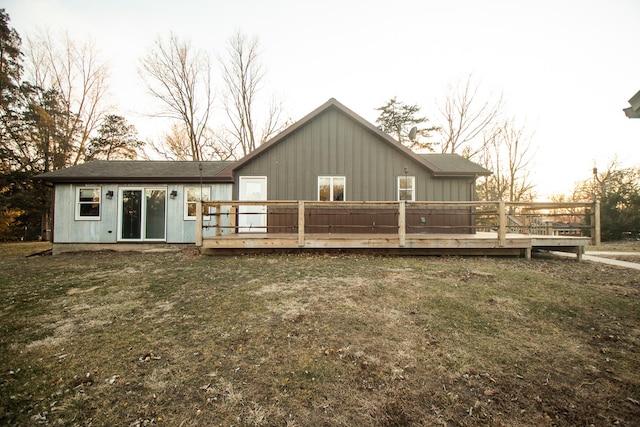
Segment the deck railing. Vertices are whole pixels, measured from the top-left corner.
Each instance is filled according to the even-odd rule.
[[[204,201],[197,204],[196,221],[196,244],[201,247],[203,238],[250,232],[269,233],[297,233],[299,245],[303,247],[306,233],[397,233],[400,246],[404,246],[406,234],[444,233],[473,234],[477,232],[496,232],[499,243],[503,245],[508,233],[536,235],[566,235],[591,237],[593,244],[600,244],[600,210],[598,202],[568,202],[558,203],[489,201],[479,202],[385,202],[381,201],[361,202],[275,201]]]

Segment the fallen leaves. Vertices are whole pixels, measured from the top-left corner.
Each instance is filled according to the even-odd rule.
[[[161,358],[161,356],[154,354],[156,353],[150,352],[146,354],[138,358],[140,359],[137,359],[141,362],[148,362],[152,360],[160,360]]]

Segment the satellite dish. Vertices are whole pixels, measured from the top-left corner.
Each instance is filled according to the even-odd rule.
[[[417,126],[416,128],[415,126],[410,129],[408,136],[411,141],[415,141],[415,140],[417,133]]]

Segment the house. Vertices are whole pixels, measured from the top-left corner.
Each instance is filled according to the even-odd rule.
[[[628,118],[640,118],[640,90],[633,96],[629,100],[630,107],[623,109],[623,111]]]
[[[101,248],[134,244],[193,244],[196,236],[196,206],[201,196],[203,200],[277,201],[282,200],[335,201],[474,201],[476,178],[491,174],[488,170],[455,154],[416,154],[334,99],[330,100],[245,157],[235,162],[95,161],[40,175],[40,179],[52,184],[54,193],[53,234],[54,251]],[[385,223],[398,224],[394,214],[386,210],[333,209],[329,206],[308,212],[313,220],[307,222],[307,227],[316,227],[318,232],[384,232]],[[285,232],[292,227],[294,212],[279,207],[240,206],[236,218],[231,218],[228,210],[214,219],[205,215],[205,238],[208,229],[207,221],[226,223],[222,233],[269,232]],[[407,226],[440,225],[444,228],[471,226],[473,212],[468,208],[461,212],[447,211],[447,215],[430,216],[433,212],[419,211],[407,214]]]
[[[181,244],[194,242],[196,218],[196,204],[203,193],[203,200],[231,200],[233,184],[229,179],[218,175],[228,166],[230,162],[152,161],[93,161],[41,175],[41,179],[53,185],[53,220],[52,239],[54,246],[54,253],[66,250],[103,249],[115,244],[121,249],[141,248],[140,244],[145,243],[147,247],[157,247],[158,243]]]

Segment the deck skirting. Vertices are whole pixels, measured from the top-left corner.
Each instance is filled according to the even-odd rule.
[[[591,240],[587,237],[549,236],[535,236],[520,234],[507,234],[501,241],[495,233],[455,234],[432,234],[406,235],[402,246],[398,234],[327,234],[305,234],[304,240],[300,242],[297,234],[291,233],[239,233],[228,235],[204,238],[202,242],[202,253],[213,254],[217,251],[244,250],[392,250],[396,253],[421,253],[432,255],[512,255],[530,258],[532,250],[545,249],[575,253],[580,257]]]

